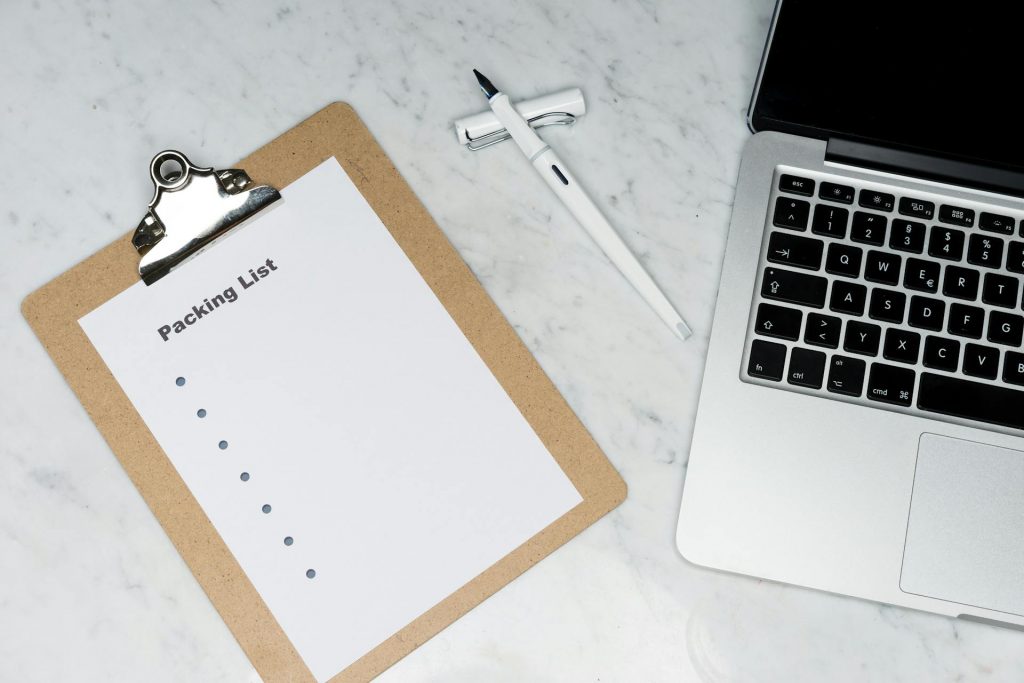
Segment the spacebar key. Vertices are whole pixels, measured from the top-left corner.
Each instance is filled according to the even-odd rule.
[[[993,385],[984,384],[930,373],[922,373],[919,386],[918,405],[920,409],[952,416],[990,423],[1017,429],[1024,429],[1024,392]]]

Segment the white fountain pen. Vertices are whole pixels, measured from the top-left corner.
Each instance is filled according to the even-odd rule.
[[[665,295],[626,245],[556,153],[540,138],[529,124],[514,108],[507,95],[501,92],[484,76],[474,69],[474,73],[495,115],[539,174],[616,267],[676,335],[685,340],[693,333]]]

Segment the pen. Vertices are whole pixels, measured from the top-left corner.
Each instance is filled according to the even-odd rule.
[[[612,262],[648,304],[681,339],[686,340],[693,332],[664,294],[558,156],[535,132],[529,124],[514,108],[507,95],[501,92],[484,76],[474,68],[474,73],[494,113],[535,169]]]

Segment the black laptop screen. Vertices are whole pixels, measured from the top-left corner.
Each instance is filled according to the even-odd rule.
[[[1012,167],[1024,167],[1024,8],[1016,2],[979,0],[963,3],[862,0],[784,0],[780,7],[751,118],[755,130],[775,130],[822,138],[838,137]]]

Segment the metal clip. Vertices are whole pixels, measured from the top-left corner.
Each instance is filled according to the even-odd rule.
[[[252,181],[244,171],[238,169],[218,170],[194,166],[181,152],[166,150],[156,155],[149,166],[155,192],[147,213],[133,234],[132,243],[141,256],[139,271],[142,280],[149,285],[190,259],[223,234],[241,225],[281,198],[279,191],[267,185],[252,186]]]
[[[586,113],[586,105],[582,91],[578,88],[568,88],[556,92],[545,94],[515,103],[513,107],[535,128],[554,125],[572,125]],[[509,136],[493,112],[489,109],[482,112],[456,119],[454,125],[457,141],[475,152],[508,139]]]
[[[568,112],[550,112],[527,119],[532,128],[540,128],[555,125],[573,125],[578,117]],[[510,134],[502,127],[498,130],[476,138],[467,136],[467,147],[472,151],[478,151],[511,138]]]

